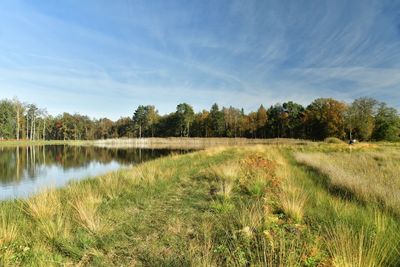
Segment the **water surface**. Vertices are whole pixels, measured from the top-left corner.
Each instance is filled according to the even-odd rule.
[[[16,198],[23,198],[38,192],[44,188],[53,187],[60,187],[66,185],[69,181],[82,179],[116,170],[122,167],[132,165],[174,153],[183,153],[183,150],[156,149],[147,149],[129,148],[125,149],[59,145],[52,145],[48,146],[5,147],[0,147],[0,200]]]

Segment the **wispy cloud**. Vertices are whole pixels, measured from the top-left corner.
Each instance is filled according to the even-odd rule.
[[[185,101],[192,103],[199,109],[208,108],[213,102],[253,109],[261,104],[269,105],[291,99],[307,105],[313,98],[330,96],[346,101],[364,95],[373,96],[400,109],[400,30],[399,4],[392,1],[371,0],[366,2],[361,0],[351,1],[233,1],[114,1],[75,1],[63,2],[43,1],[34,5],[27,1],[6,1],[0,12],[0,91],[3,98],[16,96],[27,101],[33,101],[48,108],[53,113],[64,111],[83,112],[96,117],[108,115],[115,118],[121,115],[129,115],[137,104],[154,104],[163,112],[172,112],[178,102]]]

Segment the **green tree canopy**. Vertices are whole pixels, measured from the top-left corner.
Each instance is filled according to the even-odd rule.
[[[146,126],[147,119],[146,112],[146,107],[142,105],[140,105],[135,111],[133,117],[133,123],[136,130],[138,130],[138,135],[140,139],[142,136],[142,132]]]
[[[8,100],[3,100],[1,101],[0,102],[0,139],[11,139],[15,137],[16,129],[16,111],[12,102]]]
[[[372,136],[374,140],[380,141],[382,140],[395,141],[399,140],[400,130],[400,120],[399,115],[396,109],[388,107],[384,102],[379,105],[375,119],[375,123],[373,132]]]
[[[178,126],[180,134],[180,136],[185,136],[189,137],[190,135],[190,127],[194,120],[194,112],[192,106],[186,103],[182,103],[177,106],[176,110],[176,114],[178,122]]]

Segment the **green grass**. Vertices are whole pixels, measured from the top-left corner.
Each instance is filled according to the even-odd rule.
[[[362,201],[357,197],[349,197],[346,186],[340,191],[332,190],[330,173],[325,173],[302,161],[297,161],[298,154],[313,155],[317,152],[329,156],[347,152],[348,147],[343,144],[314,144],[294,147],[290,144],[278,144],[239,147],[215,148],[183,155],[173,155],[99,177],[73,183],[63,189],[47,190],[30,199],[0,202],[0,266],[239,266],[399,266],[399,218],[386,208],[367,198]],[[383,153],[390,159],[392,154],[384,152],[393,148],[376,145],[354,147],[357,153]]]
[[[358,196],[359,191],[353,191],[354,187],[347,187],[342,183],[339,190],[336,185],[337,179],[347,177],[352,180],[355,178],[346,175],[342,176],[335,172],[326,171],[316,167],[327,168],[331,164],[339,168],[342,173],[354,168],[353,164],[357,165],[360,161],[355,159],[349,160],[344,152],[325,152],[323,157],[329,157],[329,160],[325,161],[318,157],[305,160],[303,152],[295,154],[297,161],[292,156],[293,151],[286,151],[291,166],[293,181],[308,194],[309,200],[304,208],[305,212],[305,221],[308,226],[317,228],[326,243],[326,247],[333,265],[338,266],[399,266],[399,235],[400,225],[399,218],[383,206],[377,204],[374,198],[363,198],[362,202]],[[376,163],[368,162],[368,166],[364,165],[364,176],[358,179],[365,179],[364,183],[369,183],[375,176]],[[373,195],[376,188],[371,185],[367,188],[358,188],[357,190]],[[363,148],[355,153],[362,154],[361,160],[369,155],[370,151]],[[321,156],[321,153],[312,149],[309,155]],[[340,169],[337,165],[337,161],[341,161]],[[394,183],[397,176],[393,175],[392,179]],[[371,175],[365,175],[369,170]],[[375,146],[372,150],[376,150]]]

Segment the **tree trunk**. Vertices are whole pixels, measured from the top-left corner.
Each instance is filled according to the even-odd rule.
[[[35,140],[36,136],[36,117],[34,117],[33,122],[33,140]]]
[[[43,124],[43,134],[42,138],[43,136],[43,141],[47,140],[45,138],[45,134],[46,122],[44,119]]]
[[[19,141],[20,133],[20,116],[19,114],[20,110],[18,106],[17,108],[17,128],[16,137],[17,141]]]
[[[26,131],[25,138],[26,140],[29,139],[29,119],[27,114],[26,119]]]
[[[30,133],[30,140],[33,140],[33,118],[31,118]]]

